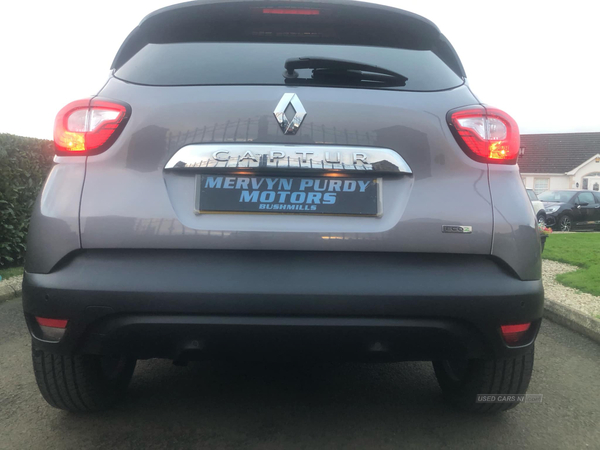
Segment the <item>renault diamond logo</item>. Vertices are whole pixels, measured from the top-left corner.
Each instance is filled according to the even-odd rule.
[[[284,134],[291,135],[296,134],[300,127],[304,118],[307,114],[301,102],[296,94],[292,93],[285,93],[274,110],[274,115]],[[294,115],[290,122],[287,116],[286,111],[290,105],[294,111]]]

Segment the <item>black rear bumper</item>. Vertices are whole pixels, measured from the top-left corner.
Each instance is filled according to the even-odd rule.
[[[543,289],[541,281],[521,281],[497,260],[482,256],[351,252],[201,251],[158,250],[151,251],[95,250],[72,255],[50,274],[25,274],[23,286],[24,310],[36,347],[58,353],[127,353],[140,358],[158,357],[185,359],[267,356],[277,358],[304,356],[394,360],[426,360],[460,357],[499,357],[517,355],[533,343],[543,313]],[[66,331],[60,343],[42,342],[33,316],[70,320]],[[500,334],[500,325],[533,322],[531,330],[519,347],[507,347]]]

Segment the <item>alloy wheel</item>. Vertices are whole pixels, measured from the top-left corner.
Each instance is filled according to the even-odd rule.
[[[561,231],[571,231],[572,227],[572,222],[569,216],[563,216],[560,221],[560,227]]]

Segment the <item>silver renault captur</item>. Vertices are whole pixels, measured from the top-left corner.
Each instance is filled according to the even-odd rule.
[[[503,111],[481,104],[467,84],[465,72],[452,45],[431,21],[403,10],[354,1],[206,1],[173,5],[150,14],[129,35],[114,58],[109,79],[95,96],[68,104],[58,114],[55,125],[56,162],[43,187],[32,216],[23,286],[23,309],[33,341],[33,365],[40,390],[50,405],[75,412],[107,408],[124,395],[137,359],[166,358],[183,365],[189,360],[227,358],[291,360],[354,359],[373,361],[431,360],[442,391],[451,404],[481,413],[509,409],[519,402],[488,403],[493,396],[525,394],[532,374],[534,346],[543,311],[540,246],[536,220],[518,172],[519,129],[514,120]]]

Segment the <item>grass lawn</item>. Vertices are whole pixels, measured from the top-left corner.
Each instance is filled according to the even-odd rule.
[[[560,283],[600,297],[600,233],[571,233],[569,234],[556,234],[550,235],[547,239],[543,254],[543,258],[573,265],[580,267],[577,271],[565,274],[559,274],[556,278]]]
[[[14,268],[0,269],[0,276],[3,280],[16,276],[22,275],[23,273],[23,267],[12,267]]]

